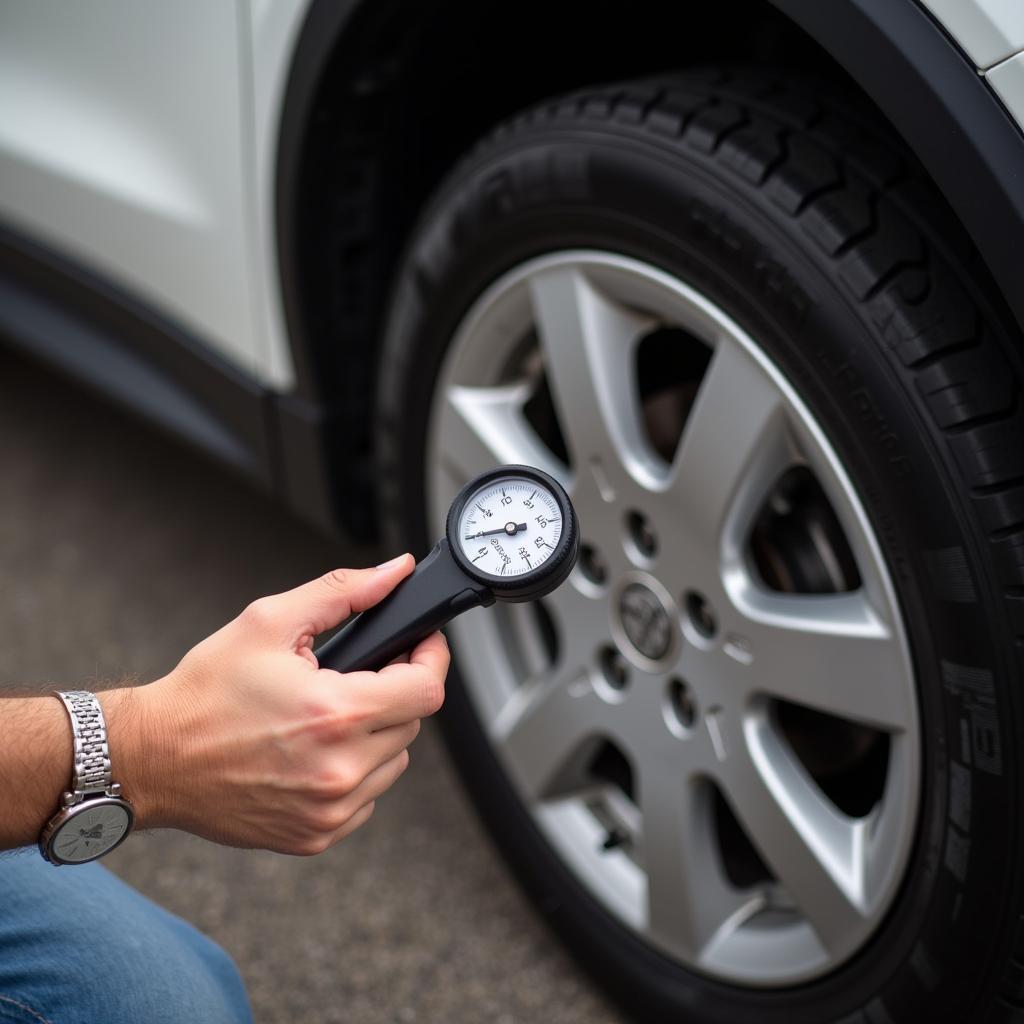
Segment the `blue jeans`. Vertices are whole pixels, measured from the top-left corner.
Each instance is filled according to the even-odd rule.
[[[243,984],[233,962],[223,950],[184,921],[152,903],[98,864],[55,868],[44,861],[35,850],[0,856],[0,1024],[251,1024],[252,1017]]]

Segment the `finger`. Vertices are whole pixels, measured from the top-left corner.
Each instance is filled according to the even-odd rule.
[[[315,638],[311,634],[307,634],[300,637],[296,646],[296,652],[305,660],[315,668],[319,667],[318,661],[313,652],[313,642]]]
[[[353,771],[358,771],[364,779],[381,766],[396,757],[416,739],[420,730],[420,720],[414,720],[373,732],[360,739],[355,750],[351,739],[345,746],[344,754],[338,760],[336,782],[312,795],[328,803],[335,803],[349,796],[357,790],[362,781],[353,789],[350,782],[346,786],[346,780],[351,778]]]
[[[358,788],[334,804],[333,811],[341,827],[366,804],[373,802],[389,789],[404,772],[409,763],[409,756],[404,749],[397,755],[378,767],[366,777]]]
[[[405,722],[431,716],[439,710],[444,701],[444,681],[448,660],[442,649],[431,657],[432,665],[412,661],[406,664],[391,664],[379,673],[361,672],[341,674],[328,669],[320,669],[321,673],[330,673],[330,685],[345,688],[345,701],[350,717],[353,709],[367,731],[375,731]],[[432,649],[439,641],[431,641]]]
[[[405,554],[377,568],[365,569],[337,569],[292,590],[260,599],[248,607],[246,613],[264,633],[277,638],[285,638],[289,646],[306,634],[315,636],[333,628],[350,616],[375,605],[390,593],[414,568],[415,563],[411,555]]]
[[[443,681],[446,676],[450,666],[450,652],[447,640],[443,633],[437,631],[422,641],[410,652],[409,659],[410,664],[424,667],[430,672],[439,676]]]
[[[335,831],[334,835],[330,841],[329,846],[333,846],[354,832],[368,821],[374,812],[375,808],[375,803],[371,801],[360,808],[342,827]]]

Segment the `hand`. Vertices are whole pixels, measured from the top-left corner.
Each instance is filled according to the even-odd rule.
[[[418,734],[421,718],[440,709],[449,659],[446,641],[438,632],[417,646],[406,663],[395,663],[378,672],[339,673],[319,667],[311,650],[314,637],[382,600],[413,568],[413,559],[407,555],[378,569],[337,571],[285,593],[257,600],[230,623],[191,650],[168,676],[147,686],[103,694],[104,705],[111,701],[110,741],[115,767],[124,770],[124,792],[136,805],[139,827],[176,827],[229,846],[263,848],[291,854],[315,855],[351,833],[372,815],[375,799],[391,786],[408,765],[408,747]]]

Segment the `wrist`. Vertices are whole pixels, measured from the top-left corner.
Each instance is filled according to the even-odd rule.
[[[71,779],[73,759],[67,715],[59,702],[50,696],[27,698],[13,698],[3,704],[4,724],[10,728],[15,764],[34,764],[35,772],[25,774],[24,785],[17,789],[14,811],[7,820],[0,821],[2,835],[1,850],[35,844],[42,827],[59,806]]]
[[[166,787],[161,783],[173,773],[167,768],[167,748],[158,710],[154,705],[149,685],[119,688],[100,692],[96,695],[102,706],[106,723],[113,778],[121,787],[123,796],[131,803],[137,828],[154,828],[165,824],[168,815]]]

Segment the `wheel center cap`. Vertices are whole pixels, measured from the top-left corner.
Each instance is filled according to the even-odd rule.
[[[625,636],[641,655],[651,661],[659,661],[668,653],[672,639],[672,628],[669,616],[662,602],[650,588],[641,583],[634,582],[625,587],[619,598],[619,616]]]

